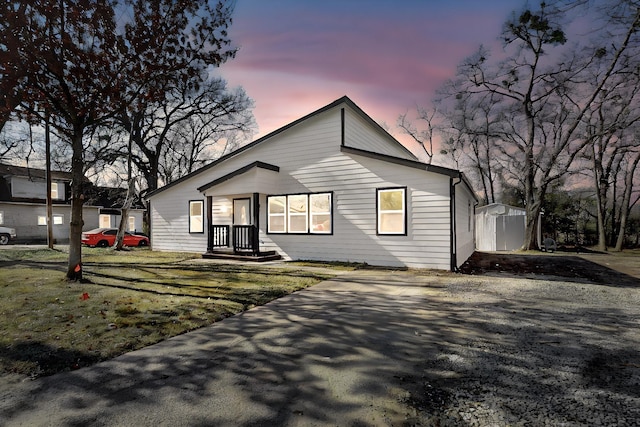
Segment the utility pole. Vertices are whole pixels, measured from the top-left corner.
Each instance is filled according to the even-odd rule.
[[[53,223],[52,200],[52,193],[51,195],[52,188],[51,169],[50,136],[49,114],[48,111],[45,115],[45,144],[46,166],[46,200],[47,222],[47,240],[49,249],[53,249],[54,245],[53,232]]]

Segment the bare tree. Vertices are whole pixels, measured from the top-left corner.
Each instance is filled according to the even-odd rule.
[[[251,112],[252,102],[241,89],[227,90],[225,81],[221,79],[213,79],[205,82],[203,86],[194,88],[187,85],[177,84],[167,88],[162,97],[153,102],[139,103],[136,109],[131,108],[119,115],[116,122],[131,136],[134,147],[132,154],[132,161],[143,176],[148,190],[152,191],[158,188],[159,183],[168,183],[185,173],[189,173],[210,159],[206,156],[217,142],[235,132],[250,133],[254,125],[254,120]]]
[[[630,152],[630,155],[624,169],[624,189],[622,201],[620,208],[620,215],[619,228],[614,250],[618,252],[622,250],[626,234],[626,231],[632,208],[640,201],[640,195],[638,195],[638,191],[640,191],[637,186],[640,160],[640,150],[636,149],[635,152]],[[632,202],[632,197],[635,192],[635,198]]]
[[[231,149],[235,149],[244,141],[249,141],[255,127],[255,122],[252,112],[253,102],[240,87],[228,91],[225,82],[221,79],[214,79],[203,90],[202,96],[198,96],[191,106],[192,111],[188,114],[184,114],[185,120],[176,120],[174,128],[169,133],[166,154],[161,165],[161,178],[168,183],[192,172],[210,162],[218,158]]]
[[[567,10],[559,7],[564,3],[540,4],[539,10],[526,10],[506,22],[502,35],[505,46],[504,54],[498,59],[493,60],[483,48],[459,66],[457,79],[465,79],[464,89],[468,96],[478,98],[490,96],[493,101],[501,105],[502,137],[496,140],[494,155],[501,156],[506,167],[504,171],[522,186],[527,214],[524,250],[536,248],[536,226],[547,189],[570,171],[576,157],[589,142],[581,133],[583,121],[597,105],[597,100],[604,92],[614,76],[625,71],[632,63],[640,43],[637,27],[640,23],[640,6],[631,1],[608,4],[606,34],[600,33],[596,42],[580,47],[576,42],[566,49],[567,35],[562,27],[567,24]]]
[[[190,82],[194,87],[201,83],[203,70],[224,62],[235,54],[226,31],[230,21],[232,7],[222,2],[213,4],[206,0],[161,0],[152,2],[131,0],[119,6],[116,0],[77,1],[63,0],[56,2],[35,0],[28,2],[7,0],[0,9],[1,85],[10,89],[8,100],[3,98],[0,120],[4,120],[6,110],[15,110],[18,100],[23,111],[34,117],[50,114],[52,123],[71,145],[72,203],[69,258],[67,278],[77,280],[82,278],[81,255],[82,210],[85,163],[83,158],[85,137],[88,131],[140,100],[143,93],[145,102],[161,95],[161,90],[171,82]],[[129,22],[116,22],[116,10],[123,12],[131,12]],[[19,67],[5,65],[20,63]]]
[[[457,168],[463,168],[468,171],[475,181],[481,183],[483,204],[496,203],[496,194],[498,190],[498,176],[502,166],[499,159],[496,155],[497,144],[496,140],[501,138],[503,133],[502,120],[502,113],[494,98],[493,94],[489,93],[485,96],[478,96],[467,91],[465,79],[455,79],[447,82],[439,91],[439,96],[435,101],[442,112],[442,119],[440,129],[444,140],[441,153],[449,156],[455,160]]]
[[[425,123],[427,128],[420,130],[407,118],[407,113],[400,115],[397,121],[397,125],[404,133],[408,135],[417,143],[422,147],[427,157],[426,163],[430,164],[432,161],[434,153],[434,138],[437,131],[436,119],[438,114],[437,110],[434,106],[431,110],[427,110],[417,105],[418,116],[417,119]]]

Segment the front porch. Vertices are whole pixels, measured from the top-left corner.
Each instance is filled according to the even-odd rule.
[[[247,261],[265,261],[281,259],[280,255],[274,250],[265,251],[260,249],[261,243],[259,236],[260,224],[260,195],[272,192],[278,187],[278,177],[279,167],[261,162],[254,162],[227,174],[197,189],[206,196],[206,212],[207,250],[203,258],[239,259]]]
[[[258,228],[254,225],[210,225],[209,228],[207,252],[201,256],[206,259],[220,259],[239,260],[257,262],[262,262],[282,259],[282,257],[274,251],[260,251],[258,232]]]

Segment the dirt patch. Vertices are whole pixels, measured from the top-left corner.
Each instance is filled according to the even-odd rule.
[[[593,253],[579,254],[570,252],[540,253],[527,254],[510,252],[476,252],[461,266],[460,271],[464,274],[474,275],[529,276],[543,276],[547,279],[557,278],[562,280],[583,281],[612,286],[621,286],[640,287],[640,278],[631,275],[619,270],[630,271],[628,267],[631,257],[623,257],[619,255]],[[625,265],[624,269],[615,269],[616,265]],[[634,262],[640,262],[640,258],[635,257]]]

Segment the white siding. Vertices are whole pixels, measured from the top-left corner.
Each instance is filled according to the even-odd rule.
[[[262,171],[269,175],[276,175],[279,183],[277,188],[273,188],[271,194],[279,194],[314,191],[295,178],[298,166],[313,163],[321,163],[332,154],[339,150],[340,142],[340,110],[330,110],[309,119],[267,141],[233,157],[207,171],[177,184],[172,188],[151,198],[151,218],[152,246],[154,250],[202,252],[206,251],[207,239],[206,234],[188,234],[188,200],[206,200],[205,196],[196,189],[254,162],[259,161],[279,166],[280,172]],[[237,191],[241,186],[235,187],[235,181],[242,177],[237,177],[229,181],[228,191]],[[217,193],[217,188],[213,187],[205,193],[209,195],[224,196],[230,195]],[[264,207],[261,211],[261,229],[266,223],[266,217],[262,218]],[[215,218],[214,223],[219,224]],[[225,186],[226,182],[220,185]]]
[[[384,131],[376,127],[374,127],[361,116],[350,109],[345,109],[345,145],[349,147],[357,148],[382,154],[413,160],[417,160],[416,157]]]
[[[207,244],[206,234],[188,234],[188,200],[206,200],[196,189],[256,161],[260,161],[278,166],[277,186],[260,194],[260,232],[261,250],[276,250],[287,259],[365,262],[373,265],[402,266],[425,268],[450,269],[451,257],[450,178],[444,175],[356,155],[340,153],[341,131],[341,108],[333,108],[312,117],[239,154],[172,187],[151,197],[152,244],[153,250],[205,252]],[[333,192],[333,235],[310,234],[267,234],[266,196],[313,192]],[[376,235],[376,187],[407,187],[408,236]],[[380,133],[346,107],[347,145],[371,151],[407,158],[407,152],[382,138]],[[247,188],[240,184],[252,180],[249,171],[244,180],[239,175],[228,182],[208,189],[206,194],[214,196],[214,224],[231,224],[231,198],[240,196],[229,193]],[[224,213],[220,202],[226,203],[228,207]]]
[[[455,229],[456,249],[456,267],[459,267],[471,256],[475,249],[475,224],[474,209],[475,199],[463,181],[455,186],[455,205],[456,225]]]

